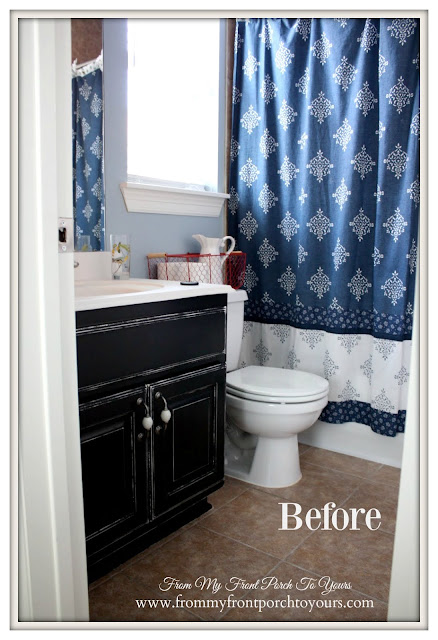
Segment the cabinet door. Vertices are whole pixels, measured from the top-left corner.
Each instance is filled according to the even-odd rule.
[[[80,405],[82,474],[87,550],[89,554],[149,519],[148,482],[148,464],[150,435],[143,429],[141,421],[144,415],[144,405],[137,404],[137,399],[144,397],[144,386],[129,391],[109,396]]]
[[[200,372],[181,376],[152,385],[150,389],[154,420],[153,436],[154,440],[154,481],[153,492],[155,517],[175,506],[197,497],[204,498],[211,488],[223,480],[223,452],[225,373],[225,368],[221,366],[207,368]],[[167,407],[171,416],[167,424],[161,420],[161,412]]]

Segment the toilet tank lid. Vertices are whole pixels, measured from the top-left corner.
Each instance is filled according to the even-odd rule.
[[[231,372],[227,374],[227,387],[257,395],[288,398],[299,397],[304,398],[326,393],[329,386],[327,380],[313,373],[301,371],[260,366],[250,366]]]
[[[242,289],[235,290],[233,289],[227,293],[228,299],[228,303],[245,301],[248,300],[248,295],[246,291]]]

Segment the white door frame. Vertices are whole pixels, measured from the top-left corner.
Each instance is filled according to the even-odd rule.
[[[27,622],[88,621],[88,598],[81,472],[76,367],[73,254],[58,255],[58,217],[72,217],[71,122],[71,36],[70,19],[47,19],[19,18],[10,35],[18,57],[18,90],[12,96],[18,100],[18,135],[13,140],[13,151],[18,152],[18,201],[14,203],[18,212],[18,259],[12,267],[18,267],[18,425],[18,434],[13,433],[12,461],[18,473],[15,516],[18,529],[18,544],[13,543],[13,558],[18,564],[18,584],[13,584],[11,623],[17,629]]]
[[[428,271],[428,139],[426,130],[421,136],[420,157],[420,172],[421,194],[419,221],[420,256],[417,265],[409,387],[405,434],[392,568],[388,610],[388,622],[410,622],[421,621],[423,629],[427,628],[428,611],[427,607],[428,553],[427,536],[428,514],[427,510],[428,478],[428,436],[427,432],[428,372],[427,342],[428,336]],[[428,123],[428,13],[423,11],[420,36],[420,98],[422,122]]]

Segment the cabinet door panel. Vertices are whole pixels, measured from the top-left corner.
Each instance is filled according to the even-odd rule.
[[[173,418],[173,449],[178,454],[173,456],[173,482],[178,483],[200,474],[204,470],[208,470],[214,462],[211,442],[214,431],[214,386],[209,386],[196,390],[192,395],[193,401],[187,403],[186,393],[174,399]],[[198,397],[195,401],[194,397]]]
[[[159,515],[177,504],[204,492],[208,492],[208,488],[223,480],[223,433],[225,372],[223,367],[212,367],[195,374],[182,376],[151,386],[154,417],[154,466],[155,480],[153,489],[154,501],[154,515]],[[171,413],[171,418],[167,426],[162,423],[160,415],[164,407],[164,399]]]
[[[82,476],[87,547],[91,550],[109,542],[141,522],[146,522],[149,517],[147,500],[148,488],[146,461],[149,450],[147,444],[148,438],[141,426],[142,411],[136,401],[145,392],[142,387],[123,394],[117,394],[105,397],[97,401],[86,403],[80,405]]]
[[[134,515],[135,509],[134,459],[131,440],[132,428],[130,416],[101,425],[100,433],[88,439],[82,440],[81,449],[83,476],[85,522],[87,536],[122,519]]]

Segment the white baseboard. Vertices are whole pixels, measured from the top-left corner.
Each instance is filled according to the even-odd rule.
[[[334,424],[318,421],[314,425],[299,435],[299,442],[313,446],[337,452],[396,467],[401,468],[404,434],[400,433],[393,437],[384,436],[373,432],[369,426],[352,422],[340,424]]]

